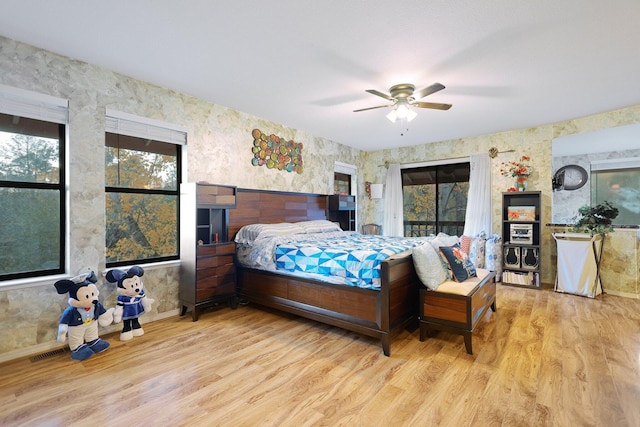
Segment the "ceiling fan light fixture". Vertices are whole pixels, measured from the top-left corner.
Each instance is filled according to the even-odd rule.
[[[406,118],[408,122],[412,121],[417,115],[417,114],[413,109],[407,108]]]
[[[404,83],[392,86],[389,90],[389,94],[384,93],[374,89],[368,89],[366,92],[380,97],[392,102],[392,105],[382,105],[354,110],[354,112],[358,112],[388,107],[392,107],[392,111],[386,115],[387,119],[393,123],[399,119],[405,124],[413,120],[417,115],[412,106],[416,108],[428,108],[442,110],[447,110],[451,108],[451,104],[447,104],[426,102],[416,102],[416,100],[437,92],[445,88],[445,86],[439,83],[435,83],[415,93],[415,85]]]
[[[388,119],[393,123],[395,123],[397,119],[405,120],[408,122],[412,121],[418,114],[410,108],[408,104],[404,103],[399,103],[391,112],[386,115],[387,119]]]
[[[397,115],[399,119],[407,118],[410,110],[406,104],[407,103],[399,103],[397,107],[396,108]]]

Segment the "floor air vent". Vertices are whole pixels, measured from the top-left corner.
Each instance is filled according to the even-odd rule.
[[[64,348],[57,349],[33,356],[30,359],[31,362],[35,362],[53,357],[57,355],[63,354],[69,352],[69,348],[68,347],[64,347]]]

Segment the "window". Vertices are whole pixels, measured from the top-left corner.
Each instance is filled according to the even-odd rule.
[[[67,101],[2,86],[0,91],[0,216],[2,220],[0,227],[0,280],[8,280],[65,273],[65,200],[65,125],[67,121]]]
[[[157,126],[140,123],[117,117],[107,117],[107,127],[105,148],[106,232],[106,266],[111,267],[141,263],[179,259],[179,214],[179,188],[181,180],[181,145],[173,142],[165,142],[160,139],[173,139],[157,131]],[[182,133],[182,139],[186,140],[186,134]],[[148,137],[139,136],[144,134]]]
[[[421,167],[401,170],[403,189],[403,214],[405,230],[405,236],[415,237],[420,236],[426,236],[443,232],[450,235],[462,235],[464,228],[464,224],[469,184],[470,164],[466,163],[453,164]]]
[[[350,164],[339,162],[334,162],[334,182],[333,184],[334,194],[338,194],[353,195],[357,186],[356,178],[357,174],[357,170],[356,166]]]
[[[591,205],[595,206],[606,201],[619,210],[619,214],[613,221],[613,225],[635,225],[640,224],[640,158],[627,157],[620,159],[610,159],[591,162]]]
[[[347,195],[351,194],[351,176],[347,174],[336,172],[334,172],[334,194],[342,194]]]

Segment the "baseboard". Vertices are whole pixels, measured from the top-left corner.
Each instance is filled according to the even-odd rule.
[[[68,344],[55,341],[51,341],[12,351],[6,353],[0,354],[0,363],[2,363],[21,358],[34,356],[38,354],[55,350],[62,349]],[[180,314],[180,309],[176,309],[165,312],[156,314],[147,313],[141,319],[142,324],[160,320],[170,317],[176,316]],[[122,331],[122,323],[118,324],[112,324],[106,327],[100,329],[100,334],[103,335]]]
[[[623,297],[625,298],[640,299],[640,295],[638,294],[623,292],[612,290],[607,290],[605,287],[604,293],[611,295]]]

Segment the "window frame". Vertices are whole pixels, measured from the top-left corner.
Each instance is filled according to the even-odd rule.
[[[351,186],[351,175],[344,173],[338,172],[334,172],[334,194],[351,194],[352,191]],[[343,192],[339,191],[336,187],[336,182],[346,182],[347,189],[348,190]]]
[[[331,194],[335,193],[335,179],[336,173],[344,175],[350,177],[349,194],[355,196],[355,211],[359,212],[357,192],[358,184],[358,169],[355,165],[338,161],[334,161],[334,172],[332,176],[331,189]],[[356,215],[354,226],[357,231],[359,228],[359,224],[358,215]]]
[[[57,252],[58,266],[54,268],[49,268],[4,274],[0,274],[0,288],[22,283],[27,279],[34,279],[38,281],[44,278],[63,275],[67,272],[69,259],[68,248],[69,235],[68,230],[69,213],[68,208],[69,189],[67,188],[68,176],[68,133],[69,115],[68,100],[4,85],[0,85],[0,114],[19,118],[17,124],[22,119],[35,120],[57,126],[58,154],[58,183],[18,181],[14,180],[0,180],[0,187],[5,188],[53,191],[58,193],[58,204],[59,212]]]
[[[106,257],[106,236],[107,230],[105,229],[105,264],[107,268],[112,268],[133,265],[143,265],[171,261],[180,261],[180,188],[185,176],[185,170],[186,166],[183,161],[186,156],[186,129],[167,123],[115,111],[107,109],[105,132],[105,149],[107,145],[107,133],[145,139],[157,143],[174,145],[176,149],[176,188],[172,190],[162,189],[120,187],[107,185],[106,174],[105,178],[105,200],[110,193],[149,195],[164,195],[175,196],[176,204],[176,255],[117,261],[108,261]],[[105,202],[105,227],[107,226],[106,218],[107,214]],[[157,151],[148,151],[154,153]]]
[[[633,188],[633,185],[620,186],[620,182],[624,183],[630,178],[625,175],[630,175],[637,183],[637,178],[640,174],[640,157],[628,157],[624,158],[600,159],[591,161],[589,167],[589,176],[587,180],[590,198],[590,205],[595,206],[607,202],[619,209],[619,214],[616,218],[612,220],[612,225],[620,227],[635,226],[638,222],[639,214],[635,212],[618,199],[614,193],[624,192],[624,187]],[[612,192],[604,192],[604,195],[600,194],[598,190],[603,187],[600,183],[601,178],[606,182],[611,174],[617,174],[616,178],[617,189]],[[629,151],[627,153],[631,154],[633,152]]]
[[[426,235],[429,235],[429,223],[433,222],[434,234],[442,232],[444,226],[440,218],[440,185],[449,182],[469,182],[470,176],[470,161],[462,161],[458,160],[450,162],[438,162],[430,164],[415,164],[408,167],[403,167],[401,171],[402,189],[404,194],[405,180],[405,174],[409,174],[413,171],[421,170],[430,171],[435,174],[435,182],[431,183],[435,186],[435,217],[434,221],[421,221],[427,223]],[[439,180],[439,173],[441,173],[446,169],[451,168],[464,167],[465,165],[468,169],[466,181],[449,181]],[[403,205],[403,223],[404,235],[407,236],[409,230],[409,236],[423,236],[419,229],[416,235],[409,221],[405,219],[405,211]],[[451,227],[457,227],[456,235],[462,235],[464,228],[465,219],[459,224],[448,225]],[[456,224],[460,221],[454,221]]]

